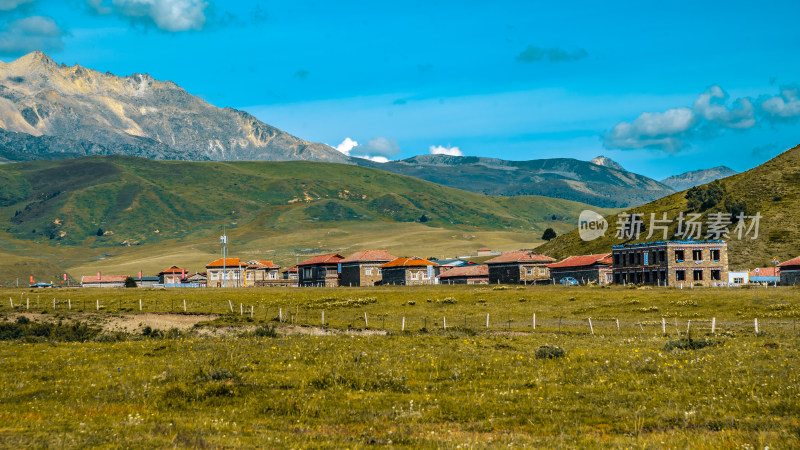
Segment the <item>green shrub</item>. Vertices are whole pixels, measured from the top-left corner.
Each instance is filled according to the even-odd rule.
[[[545,345],[540,347],[536,350],[535,357],[538,359],[550,359],[563,358],[565,355],[565,350],[557,346]]]

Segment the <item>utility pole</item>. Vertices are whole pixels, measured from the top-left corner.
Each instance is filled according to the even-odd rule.
[[[222,246],[223,271],[222,274],[222,288],[226,287],[226,282],[225,282],[227,274],[226,271],[226,263],[227,247],[226,249],[227,241],[227,237],[225,233],[225,227],[223,230],[223,234],[220,238],[220,243]]]

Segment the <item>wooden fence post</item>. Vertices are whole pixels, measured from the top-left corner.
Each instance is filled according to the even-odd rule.
[[[486,328],[488,331],[489,327],[489,315],[487,312],[486,319]]]
[[[754,326],[756,335],[757,337],[759,333],[758,326],[758,320],[756,317],[754,320]]]
[[[365,328],[368,328],[368,323],[367,314],[368,313],[364,312],[364,318],[365,324]]]
[[[588,320],[590,328],[591,335],[594,336],[593,328],[591,320],[591,318],[588,318]]]
[[[715,317],[712,317],[711,332],[713,334],[715,334],[715,321],[716,323]]]
[[[183,299],[183,308],[184,312],[188,312],[187,311],[186,299]]]
[[[532,329],[535,330],[536,328],[536,315],[537,314],[533,313],[532,318]]]
[[[618,318],[615,319],[618,335],[620,334],[620,326]]]
[[[405,317],[402,317],[401,330],[402,331],[404,331],[405,327]]]

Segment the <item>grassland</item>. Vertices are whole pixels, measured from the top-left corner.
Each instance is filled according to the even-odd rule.
[[[796,447],[800,442],[800,334],[793,323],[800,315],[800,290],[792,288],[748,289],[659,289],[535,286],[438,287],[421,288],[188,290],[4,290],[0,332],[48,326],[59,331],[1,341],[0,441],[7,446],[180,446],[359,447],[373,444],[406,447],[560,446],[605,447]],[[181,327],[156,331],[139,326],[121,333],[111,324],[156,316]],[[560,358],[538,358],[555,352],[540,351],[541,346],[559,347],[566,353]],[[754,333],[753,318],[759,318],[760,335]],[[709,328],[712,316],[717,321],[714,335]],[[490,330],[485,329],[485,315],[490,314]],[[323,309],[327,326],[319,326]],[[662,316],[670,326],[662,333]],[[536,331],[530,321],[537,314]],[[75,330],[75,320],[86,326]],[[196,326],[184,325],[194,317]],[[592,317],[594,335],[587,324]]]

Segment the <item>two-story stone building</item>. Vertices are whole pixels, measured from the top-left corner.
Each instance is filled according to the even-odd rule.
[[[526,250],[501,253],[502,254],[485,262],[488,267],[489,277],[489,283],[494,284],[502,283],[505,284],[527,284],[548,283],[550,280],[549,270],[547,264],[555,262],[554,258],[539,254]]]
[[[613,273],[614,282],[618,284],[634,283],[639,284],[668,286],[691,285],[714,286],[728,282],[728,259],[727,244],[723,241],[661,241],[659,242],[617,245],[612,247]]]
[[[338,254],[329,254],[327,255],[321,255],[310,258],[302,262],[297,265],[298,273],[298,285],[301,287],[339,287],[339,272],[340,268],[339,264],[344,257]]]
[[[382,281],[381,265],[397,258],[385,250],[365,250],[353,254],[341,260],[341,272],[339,275],[341,286],[374,286]]]
[[[567,258],[562,261],[556,263],[548,264],[551,279],[556,283],[560,283],[562,278],[569,277],[573,278],[582,284],[594,283],[603,284],[610,284],[612,281],[612,260],[610,252],[605,254],[600,254],[573,256]]]
[[[242,287],[245,281],[246,263],[242,262],[239,258],[220,258],[206,265],[207,281],[207,287]]]

